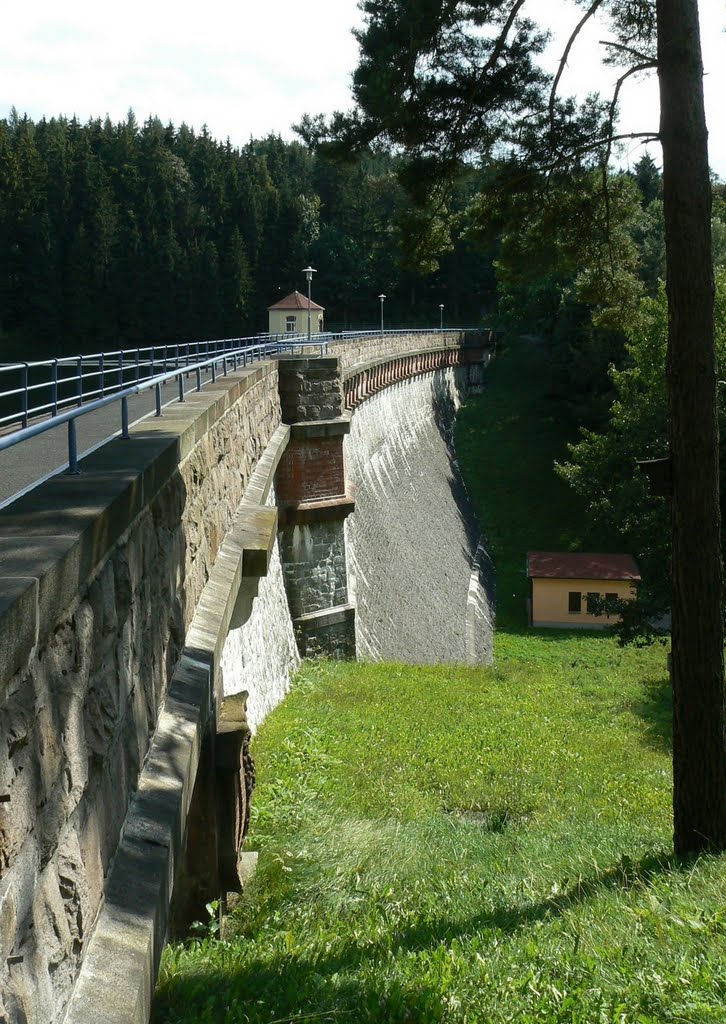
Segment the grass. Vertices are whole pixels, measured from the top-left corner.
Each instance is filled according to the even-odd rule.
[[[208,935],[166,949],[152,1018],[156,1024],[267,1022],[458,1022],[462,1024],[702,1024],[726,1020],[726,877],[724,857],[677,863],[671,852],[670,708],[663,649],[624,650],[603,633],[525,631],[520,577],[524,550],[582,544],[573,505],[551,476],[552,455],[565,441],[556,418],[531,440],[544,400],[537,393],[537,350],[506,353],[491,373],[489,395],[464,411],[459,454],[496,551],[500,613],[495,666],[485,669],[307,662],[290,697],[264,722],[253,747],[259,775],[247,848],[260,850],[258,875],[247,887],[232,921],[236,934],[221,941]]]

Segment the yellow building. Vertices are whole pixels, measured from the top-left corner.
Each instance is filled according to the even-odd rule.
[[[569,553],[556,552],[530,552],[527,557],[527,573],[530,583],[529,624],[536,627],[576,628],[603,628],[618,621],[619,616],[612,614],[595,615],[595,608],[601,601],[610,599],[631,600],[635,598],[635,588],[641,577],[636,561],[628,554]]]
[[[308,298],[299,292],[295,291],[268,308],[269,322],[269,334],[307,334],[308,326]],[[324,307],[310,301],[311,333],[315,334],[324,331]]]

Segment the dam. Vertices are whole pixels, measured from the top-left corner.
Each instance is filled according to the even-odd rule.
[[[8,755],[0,767],[0,897],[3,955],[0,965],[0,1020],[12,1024],[146,1021],[161,950],[170,932],[183,929],[208,899],[239,884],[235,873],[249,810],[253,773],[248,752],[249,735],[286,693],[301,655],[479,663],[491,657],[493,577],[458,471],[451,435],[457,409],[469,390],[481,387],[492,350],[486,338],[461,332],[411,332],[334,342],[325,355],[281,358],[218,376],[214,383],[89,455],[78,478],[55,476],[0,511],[0,721]]]

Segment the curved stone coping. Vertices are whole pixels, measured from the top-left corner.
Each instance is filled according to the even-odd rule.
[[[344,372],[344,403],[346,410],[352,410],[367,398],[384,388],[403,380],[444,367],[490,362],[491,348],[485,345],[465,347],[456,342],[442,346],[397,354],[352,366]]]
[[[25,665],[36,643],[49,634],[57,620],[136,518],[177,470],[179,464],[216,421],[246,392],[276,369],[276,363],[269,362],[219,378],[199,392],[188,392],[185,402],[167,406],[162,417],[142,421],[130,430],[131,439],[114,438],[81,461],[81,475],[57,474],[0,511],[0,698],[9,680]]]
[[[453,342],[433,347],[414,349],[416,350],[393,353],[360,363],[353,364],[343,370],[342,375],[344,383],[364,372],[401,360],[411,359],[415,357],[429,356],[438,353],[461,351],[463,347],[457,342]]]
[[[168,929],[169,906],[177,866],[182,855],[185,824],[195,783],[204,734],[214,720],[222,695],[216,692],[219,663],[243,574],[265,575],[276,533],[276,510],[265,506],[277,465],[289,439],[290,427],[279,426],[254,470],[232,526],[221,547],[188,632],[181,660],[174,673],[107,881],[104,900],[65,1019],[67,1024],[148,1024],[155,981]],[[261,510],[269,515],[260,523]]]
[[[327,355],[340,357],[341,369],[345,372],[364,361],[384,360],[417,351],[432,350],[447,345],[461,346],[470,344],[471,334],[463,331],[438,333],[422,333],[416,330],[390,335],[374,333],[362,338],[346,339],[330,343]]]

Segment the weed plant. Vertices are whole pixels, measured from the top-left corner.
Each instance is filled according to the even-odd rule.
[[[717,856],[679,863],[671,853],[670,709],[664,651],[623,649],[604,633],[524,630],[523,556],[526,549],[586,545],[571,498],[561,493],[550,466],[565,439],[556,420],[534,432],[541,411],[536,350],[513,350],[494,365],[486,398],[467,406],[460,422],[459,455],[494,550],[499,591],[495,666],[487,669],[306,662],[290,695],[265,722],[253,743],[258,776],[247,848],[259,850],[259,872],[247,886],[230,922],[233,935],[197,937],[166,950],[154,1008],[154,1024],[266,1024],[298,1021],[483,1024],[695,1024],[726,1021],[726,862]],[[504,429],[486,452],[483,438],[506,420],[519,443]]]

